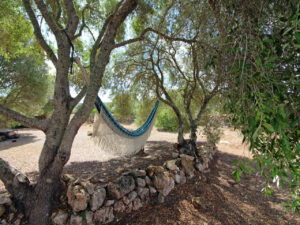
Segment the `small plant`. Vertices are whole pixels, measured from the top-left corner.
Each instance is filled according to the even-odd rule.
[[[206,123],[203,129],[203,133],[206,137],[207,138],[207,142],[209,145],[213,145],[217,144],[220,140],[221,136],[223,133],[223,132],[220,128],[220,122],[218,118],[214,116],[210,115],[204,115]]]

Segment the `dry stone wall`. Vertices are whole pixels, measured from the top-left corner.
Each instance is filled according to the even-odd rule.
[[[176,185],[186,183],[186,180],[191,178],[200,172],[206,172],[213,157],[216,151],[214,147],[205,147],[198,153],[200,160],[188,155],[175,153],[172,155],[174,159],[169,160],[160,166],[149,165],[147,168],[134,170],[128,173],[122,174],[119,178],[112,182],[101,182],[102,180],[97,181],[93,180],[83,180],[77,179],[67,174],[62,177],[67,186],[67,191],[60,197],[61,205],[51,216],[51,223],[57,225],[80,225],[85,224],[89,225],[100,224],[106,224],[119,219],[131,212],[139,209],[146,205],[151,201],[156,201],[158,204],[163,202]],[[8,193],[2,193],[0,196],[0,224],[7,224],[17,225],[26,224],[23,214],[17,211]]]

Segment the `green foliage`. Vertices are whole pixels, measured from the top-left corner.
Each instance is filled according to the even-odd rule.
[[[143,101],[139,101],[137,100],[135,104],[135,113],[134,111],[135,117],[135,121],[133,122],[139,126],[141,126],[147,119],[152,109],[154,104],[155,104],[155,99],[146,96],[141,100]],[[160,104],[159,109],[161,106]]]
[[[158,129],[163,131],[178,132],[179,127],[178,124],[178,119],[176,115],[172,109],[168,106],[164,104],[161,104],[160,108],[157,113],[156,121],[155,125]],[[183,117],[184,125],[184,132],[188,132],[190,130],[190,126],[188,120],[186,116]]]
[[[7,60],[3,57],[0,58],[0,69],[1,73],[0,82],[0,104],[15,110],[29,116],[36,116],[43,113],[43,106],[47,103],[49,96],[53,93],[52,84],[52,78],[48,74],[48,67],[41,59],[37,59],[33,57],[28,57],[24,56]],[[2,117],[2,122],[7,126],[15,126],[16,124],[9,121]]]
[[[33,30],[30,23],[23,14],[20,0],[13,1],[7,0],[2,0],[0,3],[0,31],[1,29],[0,38],[0,56],[1,56],[7,59],[19,56],[25,53],[28,55],[29,51],[32,56],[34,52],[40,52],[40,48],[34,40],[33,37]],[[31,44],[28,43],[31,42]]]
[[[209,145],[213,145],[217,144],[220,140],[222,133],[223,133],[221,129],[220,128],[221,120],[220,122],[220,117],[217,117],[207,113],[203,115],[203,120],[205,121],[205,125],[203,129],[203,134],[206,136],[207,142]]]
[[[132,120],[133,116],[134,109],[133,98],[130,93],[126,92],[122,93],[120,93],[115,95],[113,98],[111,105],[112,106],[111,111],[117,120],[121,121],[122,122],[127,122],[131,120]]]
[[[299,5],[294,1],[287,1],[279,5],[268,4],[262,12],[263,14],[250,20],[246,16],[239,19],[246,22],[245,27],[237,24],[232,32],[234,40],[239,38],[241,48],[235,47],[230,50],[238,60],[235,66],[235,76],[229,96],[228,106],[234,116],[232,121],[241,129],[246,141],[250,143],[250,149],[259,171],[266,178],[266,186],[264,190],[268,195],[272,191],[270,183],[275,183],[279,186],[290,189],[293,199],[289,205],[291,210],[299,212],[300,192],[300,122],[299,118],[300,106],[299,95],[300,91],[299,62]],[[237,166],[235,173],[236,178],[245,171],[247,167]]]

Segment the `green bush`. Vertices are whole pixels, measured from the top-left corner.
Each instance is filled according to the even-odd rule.
[[[179,127],[178,124],[178,120],[176,115],[172,109],[168,106],[162,103],[161,104],[157,114],[155,126],[160,130],[174,132],[178,132]],[[183,118],[184,126],[184,132],[188,132],[190,130],[190,126],[187,118],[184,114]]]

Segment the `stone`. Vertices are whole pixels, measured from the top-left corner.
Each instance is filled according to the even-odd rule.
[[[157,193],[157,191],[154,187],[150,186],[149,187],[149,191],[151,195],[153,195]]]
[[[123,176],[119,178],[116,183],[109,182],[107,187],[108,189],[109,196],[110,196],[116,199],[120,199],[121,198],[128,193],[134,190],[135,186],[135,181],[133,177],[131,176]]]
[[[180,180],[181,176],[179,174],[175,174],[174,179],[176,184],[180,184],[181,178]]]
[[[163,194],[159,193],[157,199],[158,203],[163,203],[165,200],[165,198]]]
[[[0,197],[0,205],[8,205],[8,206],[12,205],[12,201],[8,194],[6,192],[5,194],[1,194]]]
[[[172,157],[174,158],[178,158],[179,154],[175,152],[172,152]]]
[[[148,176],[152,177],[155,173],[160,173],[164,172],[164,168],[161,166],[155,166],[151,165],[147,168],[146,172],[147,171]]]
[[[106,197],[106,193],[105,189],[100,187],[95,190],[93,196],[92,194],[91,205],[91,210],[94,211],[100,208],[103,204]]]
[[[82,225],[83,223],[82,224],[83,220],[82,222],[82,217],[78,215],[71,215],[69,224],[72,225]]]
[[[135,170],[131,172],[135,177],[142,177],[146,176],[146,171],[144,170]]]
[[[201,202],[202,202],[200,197],[192,197],[192,204],[196,207],[201,207],[202,206]]]
[[[184,172],[182,171],[181,170],[179,174],[180,176],[180,184],[185,184],[186,182],[186,177]]]
[[[183,159],[189,160],[190,161],[194,161],[195,158],[192,156],[185,154],[180,154],[180,158]]]
[[[205,169],[205,165],[203,165],[203,164],[199,162],[200,163],[196,163],[195,166],[198,171],[203,172]]]
[[[107,200],[105,204],[105,206],[112,206],[114,204],[115,200]]]
[[[138,187],[137,189],[137,193],[142,200],[145,200],[148,196],[149,198],[149,189],[147,188]]]
[[[114,205],[114,211],[118,213],[126,211],[125,210],[125,206],[123,202],[124,201],[117,201]]]
[[[92,136],[93,134],[93,132],[92,131],[88,131],[87,134],[87,136]]]
[[[145,187],[146,185],[146,184],[145,180],[141,178],[137,178],[136,181],[137,186],[141,187]]]
[[[6,210],[4,206],[2,205],[0,205],[0,217],[4,214]]]
[[[16,219],[13,223],[13,225],[20,225],[21,223],[21,219],[20,218]]]
[[[128,205],[130,202],[131,201],[129,201],[127,196],[123,196],[122,201],[123,199],[124,204]]]
[[[163,172],[165,173],[159,173],[155,175],[154,174],[153,181],[154,186],[157,190],[157,191],[161,193],[165,196],[167,196],[172,189],[174,188],[175,184],[174,179],[170,177],[169,173],[167,172]]]
[[[73,208],[71,209],[75,212],[79,212],[85,210],[87,207],[87,203],[89,199],[89,196],[87,192],[81,186],[77,185],[75,186],[69,185],[67,192],[68,204]]]
[[[85,182],[81,182],[81,185],[87,190],[88,194],[92,195],[94,192],[95,188],[95,184],[90,183],[92,182],[86,181]]]
[[[13,218],[14,220],[15,214],[13,213],[9,213],[8,218],[8,222],[12,222]]]
[[[6,209],[7,208],[3,205],[0,205],[0,217],[5,213]]]
[[[140,197],[139,199],[138,197],[134,199],[132,203],[133,203],[133,208],[131,208],[135,211],[139,209],[143,206]]]
[[[95,223],[93,221],[93,212],[89,211],[88,212],[87,211],[85,215],[86,221],[86,225],[95,225]]]
[[[97,222],[101,224],[102,223],[108,223],[113,221],[114,220],[113,207],[104,207],[100,209],[95,212],[94,217],[94,222]]]
[[[193,177],[194,175],[195,170],[194,163],[194,157],[188,155],[182,154],[180,155],[181,159],[181,164],[184,169],[185,173],[190,177]]]
[[[166,168],[172,171],[179,171],[179,169],[176,164],[177,160],[176,159],[172,160],[166,161],[165,166],[166,164]]]
[[[53,214],[52,217],[52,222],[56,225],[65,225],[67,221],[68,217],[68,213],[62,210],[59,210],[59,211]]]
[[[145,181],[147,185],[151,185],[152,183],[151,179],[147,176],[145,177]]]
[[[129,193],[128,196],[124,196],[123,198],[123,202],[127,205],[131,202],[138,196],[137,192],[133,191]]]
[[[133,203],[131,202],[127,205],[126,209],[126,213],[131,213],[133,208]]]

